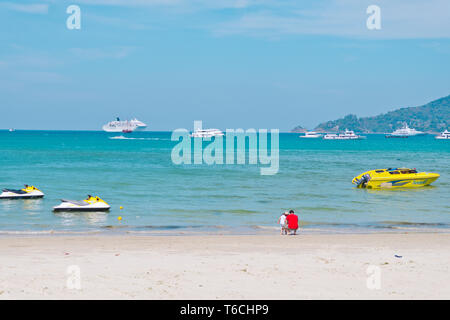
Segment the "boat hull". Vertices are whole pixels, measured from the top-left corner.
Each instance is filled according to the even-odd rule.
[[[108,211],[110,210],[110,206],[106,204],[100,203],[89,205],[78,206],[71,203],[65,202],[64,202],[58,206],[53,207],[53,211],[56,212],[76,212],[74,211],[83,212],[101,212]]]
[[[4,192],[0,194],[0,200],[3,199],[10,199],[8,200],[17,199],[34,199],[43,198],[45,194],[39,191],[33,191],[33,192],[21,194],[19,194],[12,192]]]
[[[15,196],[4,196],[0,195],[0,199],[7,199],[11,200],[18,199],[37,199],[42,198],[45,196],[43,195],[33,195]]]
[[[365,187],[369,189],[382,189],[405,188],[419,188],[429,185],[439,178],[437,177],[429,177],[431,178],[408,179],[401,179],[386,181],[388,180],[373,180],[369,181]]]
[[[78,208],[60,207],[54,207],[53,210],[55,212],[105,212],[110,210],[110,207],[100,208]]]
[[[110,127],[105,125],[105,126],[102,127],[103,131],[108,132],[124,132],[124,130],[126,130],[130,132],[134,132],[145,131],[146,127],[141,126],[132,128],[131,129],[120,127]]]

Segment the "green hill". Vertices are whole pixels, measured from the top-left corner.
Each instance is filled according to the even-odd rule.
[[[450,95],[431,102],[422,106],[401,108],[387,113],[376,116],[359,118],[355,115],[351,114],[344,117],[344,118],[319,124],[315,129],[317,131],[329,132],[340,131],[346,129],[353,130],[358,132],[373,133],[388,133],[403,126],[405,122],[411,127],[421,131],[433,133],[440,132],[450,128]]]

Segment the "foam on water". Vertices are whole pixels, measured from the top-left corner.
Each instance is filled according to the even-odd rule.
[[[117,136],[109,137],[109,139],[116,140],[164,140],[169,141],[169,139],[153,138],[134,137],[126,137],[122,135],[121,136]]]

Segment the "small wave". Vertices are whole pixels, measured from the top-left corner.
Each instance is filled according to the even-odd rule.
[[[261,213],[261,212],[253,210],[241,209],[233,209],[231,210],[216,210],[219,212],[235,214],[256,214]]]
[[[135,137],[126,137],[122,135],[120,136],[109,137],[109,139],[116,140],[157,140],[166,141],[170,141],[170,139],[154,138]]]
[[[331,222],[325,222],[305,221],[300,221],[300,225],[303,226],[322,226],[337,227],[341,228],[342,227],[355,228],[363,226],[358,224],[353,223],[349,223]]]
[[[384,225],[399,226],[408,226],[427,227],[448,227],[449,225],[448,223],[432,222],[428,223],[424,222],[418,222],[398,221],[382,221],[379,223]]]
[[[344,209],[332,206],[328,207],[327,206],[323,206],[311,207],[306,206],[301,209],[304,211],[313,211],[311,212],[320,211],[338,212],[340,211],[347,210],[349,209]],[[353,212],[353,209],[352,210]]]
[[[112,225],[104,225],[106,226],[101,226],[102,229],[124,229],[129,227],[125,225],[120,225],[116,226]]]
[[[255,225],[250,227],[254,229],[270,230],[278,230],[279,228],[280,227],[271,226]]]
[[[215,226],[211,226],[191,225],[185,225],[187,226],[179,225],[169,225],[163,226],[159,225],[148,225],[144,226],[138,226],[134,228],[138,229],[142,229],[159,230],[165,230],[184,229],[194,229],[208,227],[213,227]]]
[[[0,234],[7,235],[35,235],[48,234],[52,234],[55,232],[52,230],[44,230],[42,231],[0,231]]]
[[[64,230],[60,231],[56,230],[49,230],[29,231],[22,231],[7,230],[3,231],[0,231],[0,235],[46,235],[50,234],[57,235],[79,235],[92,234],[96,234],[100,232],[98,231],[70,231]]]

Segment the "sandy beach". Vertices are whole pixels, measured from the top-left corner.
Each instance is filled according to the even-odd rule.
[[[7,237],[0,239],[0,299],[450,299],[450,234],[409,233],[405,234],[348,234],[281,236],[275,235],[259,236],[108,236],[68,237],[56,236],[29,238]],[[81,285],[78,290],[74,283]]]

